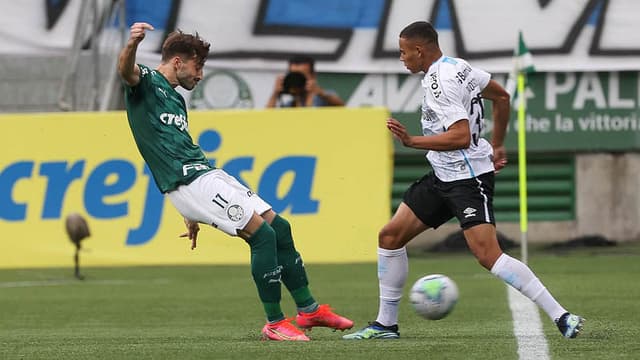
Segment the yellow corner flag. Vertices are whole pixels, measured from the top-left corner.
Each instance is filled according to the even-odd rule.
[[[520,219],[522,260],[526,265],[528,258],[527,233],[528,229],[527,198],[526,135],[526,94],[525,89],[526,75],[535,71],[532,57],[524,41],[521,30],[518,37],[518,43],[514,51],[514,56],[513,61],[514,65],[508,79],[506,89],[510,94],[513,100],[517,98],[518,109],[517,113],[518,117],[518,137],[519,189]]]

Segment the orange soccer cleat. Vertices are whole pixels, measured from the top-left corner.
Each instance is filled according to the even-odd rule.
[[[353,321],[334,313],[328,304],[322,304],[314,313],[299,313],[296,317],[296,322],[301,329],[309,329],[313,327],[328,327],[337,330],[345,330],[353,327]]]
[[[262,332],[263,336],[263,340],[290,341],[309,341],[310,339],[305,335],[303,331],[299,329],[291,323],[292,318],[288,319],[284,319],[275,323],[268,323],[263,327]]]

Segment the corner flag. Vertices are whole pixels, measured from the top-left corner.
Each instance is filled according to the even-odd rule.
[[[514,50],[513,65],[514,65],[507,82],[507,90],[513,99],[518,99],[518,141],[519,191],[521,242],[521,261],[526,264],[528,260],[527,229],[528,225],[527,204],[526,141],[526,124],[525,120],[526,108],[525,78],[526,74],[535,72],[532,56],[524,42],[522,33],[520,30],[518,40],[518,44]]]
[[[526,74],[535,72],[535,69],[532,56],[523,39],[522,31],[519,31],[518,43],[514,51],[513,62],[513,66],[508,78],[505,88],[510,95],[513,103],[517,97],[515,96],[520,94],[516,92],[517,88],[517,80],[518,74],[522,73]]]

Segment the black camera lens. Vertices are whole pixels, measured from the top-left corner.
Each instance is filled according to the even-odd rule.
[[[283,93],[295,95],[304,92],[306,84],[306,78],[304,74],[300,72],[290,72],[284,77],[283,84]]]

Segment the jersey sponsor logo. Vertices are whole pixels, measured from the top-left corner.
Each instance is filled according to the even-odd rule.
[[[210,169],[210,166],[206,165],[207,164],[195,163],[191,163],[189,164],[184,164],[182,168],[183,172],[183,176],[187,176],[189,172],[189,170],[193,170],[198,171]]]
[[[434,122],[438,120],[438,117],[436,112],[432,109],[427,107],[423,107],[422,112],[422,119],[425,121],[430,122]]]
[[[439,98],[442,92],[441,91],[439,85],[438,73],[437,72],[433,72],[428,74],[429,78],[429,87],[434,97],[437,99]]]
[[[462,71],[458,71],[455,76],[458,81],[459,84],[463,84],[467,78],[472,69],[471,68],[470,66],[466,65]]]
[[[476,89],[479,85],[477,79],[475,78],[471,78],[473,79],[470,79],[467,85],[465,85],[466,90],[470,93]]]
[[[240,206],[235,204],[230,206],[227,209],[227,214],[230,220],[236,222],[237,222],[243,219],[245,212],[243,208]]]
[[[188,122],[186,116],[183,114],[179,114],[163,113],[158,117],[163,124],[176,126],[180,131],[188,130]]]
[[[477,210],[473,208],[469,207],[468,207],[462,212],[465,214],[465,218],[468,218],[476,216],[476,214]]]

